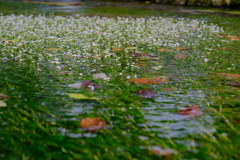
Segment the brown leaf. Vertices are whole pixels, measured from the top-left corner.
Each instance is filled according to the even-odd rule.
[[[236,87],[240,87],[240,82],[236,81],[228,81],[224,83],[227,85]]]
[[[86,119],[82,119],[80,122],[80,126],[90,132],[94,132],[100,129],[105,127],[106,126],[106,122],[103,120],[99,118],[84,118]]]
[[[146,53],[139,53],[133,52],[130,54],[136,57],[158,57],[153,55],[152,54]]]
[[[217,48],[215,49],[222,50],[230,50],[230,48]]]
[[[157,96],[157,93],[153,92],[152,89],[148,88],[146,89],[141,89],[136,91],[136,93],[140,96],[144,98],[152,98]]]
[[[174,58],[179,59],[186,59],[187,57],[187,55],[181,53],[177,53],[179,54],[174,55]]]
[[[132,79],[127,82],[132,83],[147,84],[159,84],[164,83],[169,81],[169,79],[162,78],[156,77],[152,77],[148,78],[138,78]]]
[[[177,113],[181,115],[186,115],[192,117],[197,117],[201,114],[198,108],[198,105],[192,105],[194,106],[190,106],[185,109],[180,111],[180,112]]]
[[[236,74],[226,73],[216,73],[219,75],[227,78],[234,79],[240,79],[240,74]]]

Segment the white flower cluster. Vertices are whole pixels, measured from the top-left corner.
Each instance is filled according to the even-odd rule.
[[[112,50],[115,48],[124,49],[130,46],[135,47],[140,51],[149,50],[155,51],[162,48],[193,47],[201,44],[203,40],[209,40],[212,36],[224,31],[215,25],[203,21],[195,20],[157,17],[143,18],[127,18],[117,17],[119,18],[93,17],[73,17],[51,16],[47,17],[42,15],[36,16],[29,16],[19,15],[21,16],[10,15],[6,16],[0,15],[0,48],[2,56],[1,59],[6,60],[11,58],[17,60],[21,63],[25,63],[26,60],[30,61],[38,67],[41,64],[55,65],[58,69],[66,67],[73,68],[77,65],[82,64],[89,66],[93,64],[105,65],[104,63],[111,63],[116,65],[120,65],[122,55],[128,56],[128,50],[123,51],[121,54]],[[132,62],[128,61],[129,66],[132,66]]]

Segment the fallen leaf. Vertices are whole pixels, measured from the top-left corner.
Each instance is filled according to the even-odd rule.
[[[127,82],[132,83],[147,84],[159,84],[164,83],[169,81],[169,79],[162,78],[156,77],[152,77],[148,78],[138,78],[132,79]]]
[[[240,37],[234,36],[230,36],[230,38],[229,36],[230,40],[240,40]]]
[[[221,37],[227,37],[229,35],[218,35]]]
[[[0,100],[10,99],[10,97],[4,94],[0,94]]]
[[[156,51],[167,51],[169,49],[159,49]]]
[[[8,105],[2,100],[0,100],[0,107],[6,107]]]
[[[106,126],[106,122],[103,120],[99,118],[84,118],[86,119],[82,119],[80,122],[80,126],[84,129],[85,129],[90,132],[94,132],[100,129],[105,127]]]
[[[99,98],[95,97],[89,97],[79,93],[66,93],[70,98],[79,99],[86,99],[99,100]]]
[[[61,50],[63,49],[55,48],[50,48],[46,50],[54,50],[59,51],[57,50]]]
[[[21,39],[14,39],[10,40],[5,40],[3,41],[14,42],[19,41]]]
[[[226,73],[216,73],[219,75],[227,78],[234,79],[240,79],[240,74],[236,74]]]
[[[101,68],[107,67],[107,65],[100,65]]]
[[[187,57],[187,55],[181,53],[177,53],[179,54],[174,55],[174,58],[179,59],[186,59]]]
[[[93,79],[106,79],[107,77],[108,76],[104,73],[98,73],[93,75]]]
[[[240,82],[236,81],[228,81],[224,83],[227,85],[236,87],[240,87]]]
[[[178,50],[189,50],[190,48],[183,47],[179,47],[179,48],[176,49]]]
[[[112,51],[123,51],[123,49],[115,48],[113,48]]]
[[[181,115],[186,115],[192,117],[198,117],[200,114],[200,112],[198,108],[198,105],[192,105],[194,106],[190,106],[185,109],[180,111],[180,112],[177,113]]]
[[[152,98],[157,96],[157,93],[153,92],[152,89],[148,88],[146,89],[141,89],[136,91],[136,93],[140,96],[144,98]]]
[[[136,57],[158,57],[153,55],[152,54],[146,53],[139,53],[133,52],[130,54]]]
[[[222,50],[230,50],[230,48],[217,48],[215,49]]]

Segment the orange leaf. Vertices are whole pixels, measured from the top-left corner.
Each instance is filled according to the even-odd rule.
[[[218,35],[221,37],[227,37],[229,35]]]
[[[186,59],[187,57],[187,55],[181,53],[177,53],[179,54],[174,55],[174,58],[179,59]]]
[[[158,49],[158,51],[167,51],[169,49]]]
[[[240,74],[236,74],[224,73],[216,73],[219,75],[227,78],[234,79],[240,79]]]
[[[183,47],[179,47],[179,48],[176,49],[178,50],[189,50],[190,48]]]
[[[82,119],[80,122],[80,126],[90,132],[94,132],[100,129],[105,127],[106,126],[106,122],[103,120],[99,118],[84,118],[86,119]]]
[[[234,36],[229,36],[230,38],[230,40],[240,40],[240,37]]]
[[[179,113],[178,111],[178,114],[183,115],[187,115],[191,117],[198,117],[200,114],[200,112],[198,108],[198,105],[192,105],[194,106],[190,106],[185,109],[180,111]]]
[[[122,51],[124,49],[114,48],[113,47],[112,51]]]
[[[132,83],[147,84],[159,84],[164,83],[169,81],[169,79],[160,78],[156,77],[152,77],[148,78],[138,78],[132,79],[127,82]]]

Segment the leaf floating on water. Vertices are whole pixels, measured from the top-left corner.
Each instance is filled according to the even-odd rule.
[[[185,109],[180,111],[181,112],[177,112],[179,113],[177,114],[184,115],[192,117],[197,117],[201,114],[199,110],[198,105],[192,105],[194,106],[190,106]]]
[[[136,91],[136,93],[140,96],[144,98],[152,98],[157,96],[157,93],[153,92],[152,89],[148,88],[146,89],[141,89]]]
[[[13,39],[11,40],[3,40],[5,41],[12,42],[16,42],[21,40],[19,39]]]
[[[236,74],[226,73],[217,73],[218,75],[231,79],[240,79],[240,74]]]
[[[218,35],[221,37],[227,37],[229,35]]]
[[[90,99],[95,100],[99,100],[99,98],[95,97],[89,97],[79,93],[66,93],[70,98],[79,99],[87,99],[92,100]]]
[[[132,83],[147,84],[159,84],[164,83],[169,81],[169,79],[162,78],[156,77],[152,77],[148,78],[138,78],[132,79],[127,82]]]
[[[63,49],[55,48],[50,48],[46,50],[55,50],[56,51],[61,50]]]
[[[179,47],[179,48],[176,49],[178,50],[189,50],[190,48],[183,47]]]
[[[115,48],[113,48],[112,51],[123,51],[123,49]]]
[[[228,81],[224,83],[227,85],[236,87],[240,87],[240,82],[236,81]]]
[[[181,53],[177,53],[179,54],[174,55],[174,58],[179,59],[186,59],[187,57],[187,55]]]
[[[84,118],[86,119],[82,119],[80,122],[80,126],[84,129],[85,129],[90,132],[94,132],[100,129],[105,127],[106,126],[106,122],[103,120],[99,118]]]
[[[230,48],[217,48],[215,49],[222,50],[230,50]]]
[[[156,51],[168,51],[168,49],[159,49]]]
[[[0,100],[0,107],[6,107],[8,105],[2,100]]]

